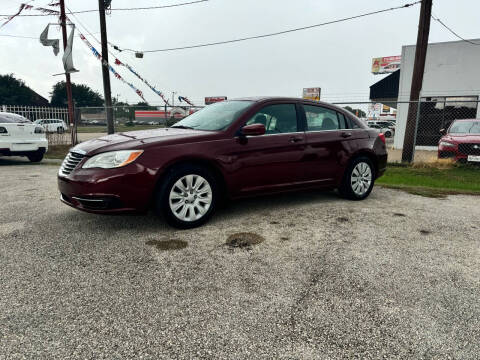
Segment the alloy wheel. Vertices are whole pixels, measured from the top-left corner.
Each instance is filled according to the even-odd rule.
[[[369,164],[365,162],[359,162],[354,168],[351,175],[351,186],[354,193],[358,196],[362,196],[366,194],[370,187],[372,182],[372,172],[371,168]]]
[[[182,176],[172,187],[169,196],[169,205],[171,210],[175,217],[182,221],[191,222],[201,219],[208,211],[212,203],[213,194],[212,193],[212,188],[206,179],[199,175],[193,174]]]

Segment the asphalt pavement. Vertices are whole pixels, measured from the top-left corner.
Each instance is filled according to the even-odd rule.
[[[345,201],[332,193],[310,192],[252,199],[228,204],[206,225],[197,229],[181,231],[170,228],[154,215],[100,216],[80,212],[60,203],[56,183],[57,164],[31,165],[22,161],[0,159],[0,359],[334,359],[351,358],[374,359],[478,359],[480,352],[480,209],[478,197],[452,196],[445,199],[432,199],[376,187],[368,199],[361,202]],[[249,236],[253,244],[240,240]]]

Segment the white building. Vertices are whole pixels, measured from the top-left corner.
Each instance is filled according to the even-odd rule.
[[[476,101],[480,98],[480,46],[476,46],[464,41],[433,43],[428,45],[421,98],[430,102],[422,104],[417,135],[417,148],[435,149],[440,137],[439,130],[449,125],[453,119],[475,117],[480,118],[480,107]],[[408,105],[401,101],[409,101],[416,45],[402,46],[401,70],[399,74],[394,73],[390,75],[371,87],[371,100],[393,104],[397,101],[397,122],[394,143],[394,147],[401,149],[403,145],[408,109]],[[470,41],[480,44],[480,39],[475,39]],[[393,90],[398,82],[396,97]],[[377,86],[376,93],[372,95],[372,89]]]

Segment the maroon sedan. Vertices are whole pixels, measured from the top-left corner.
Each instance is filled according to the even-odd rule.
[[[332,105],[292,98],[257,98],[227,101],[211,105],[189,116],[170,128],[120,133],[81,143],[71,150],[59,170],[58,183],[63,202],[80,210],[97,213],[113,213],[131,211],[145,211],[152,207],[172,225],[181,228],[191,228],[204,223],[212,214],[221,198],[236,198],[309,188],[338,189],[341,194],[349,199],[360,200],[368,197],[376,179],[385,172],[387,156],[384,136],[366,126],[348,111]]]
[[[480,163],[480,119],[471,119],[469,120],[455,120],[446,132],[442,131],[445,135],[440,139],[438,149],[438,158],[450,158],[460,162],[465,162]]]

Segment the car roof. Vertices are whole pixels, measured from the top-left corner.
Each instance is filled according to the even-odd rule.
[[[345,113],[349,113],[347,110],[337,105],[321,101],[317,101],[309,100],[301,98],[289,97],[285,97],[263,96],[259,96],[255,97],[247,97],[228,99],[234,101],[250,101],[259,103],[260,102],[272,101],[272,100],[276,101],[295,102],[301,101],[305,104],[318,105],[322,106],[333,107]]]

